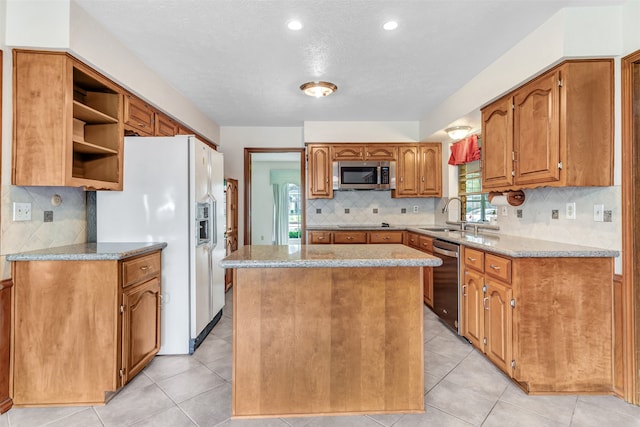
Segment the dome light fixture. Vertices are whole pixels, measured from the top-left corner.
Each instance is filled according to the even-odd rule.
[[[301,22],[297,20],[290,20],[287,25],[290,30],[295,31],[301,30],[303,26]]]
[[[450,127],[445,129],[445,131],[449,136],[450,138],[454,140],[458,140],[463,138],[467,136],[471,130],[471,126],[468,126],[465,125],[461,126],[456,126]]]
[[[338,90],[337,89],[337,86],[333,83],[322,81],[314,81],[312,82],[308,82],[301,85],[300,88],[306,95],[311,96],[318,98],[327,96]]]
[[[397,29],[398,25],[399,24],[395,21],[387,21],[383,26],[384,30],[391,31]]]

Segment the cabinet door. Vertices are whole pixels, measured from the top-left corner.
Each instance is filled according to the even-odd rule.
[[[154,116],[154,136],[174,136],[178,134],[178,127],[177,123],[172,120],[168,117],[163,114],[156,112]]]
[[[396,147],[391,147],[383,145],[367,145],[365,148],[365,160],[376,160],[374,161],[390,160],[388,161],[396,160]]]
[[[433,310],[434,305],[433,296],[433,267],[423,267],[423,277],[424,299],[424,303]]]
[[[122,344],[123,384],[127,383],[139,372],[143,369],[159,350],[160,346],[160,281],[158,277],[154,278],[137,286],[126,288],[123,293],[123,320],[122,325],[123,339]]]
[[[332,168],[332,164],[330,156],[330,147],[325,145],[322,146],[308,145],[308,168],[309,192],[308,196],[310,199],[319,198],[333,198]]]
[[[419,146],[419,160],[418,158],[420,179],[419,186],[419,196],[441,197],[442,193],[442,163],[441,144],[433,144],[423,144]]]
[[[365,148],[363,145],[349,144],[343,145],[335,145],[331,146],[331,157],[333,161],[340,161],[344,160],[353,161],[364,160],[365,156]]]
[[[236,179],[226,178],[226,227],[227,233],[237,232],[238,226],[238,182]]]
[[[481,350],[483,349],[484,325],[483,299],[484,295],[483,290],[483,275],[473,270],[465,269],[464,276],[464,282],[462,288],[462,325],[461,334],[467,338],[475,347]]]
[[[484,308],[485,353],[493,363],[506,373],[511,375],[512,346],[512,308],[510,304],[512,297],[512,291],[511,287],[500,282],[487,279],[486,282],[487,288],[483,302]]]
[[[409,145],[405,146],[400,146],[397,164],[397,170],[396,189],[393,196],[409,196],[416,197],[418,194],[418,179],[419,175],[418,166],[419,159],[417,146],[413,145]]]
[[[512,97],[508,96],[496,101],[482,110],[482,161],[482,186],[483,190],[508,187],[513,184],[513,162],[512,158],[513,148],[513,120]]]
[[[8,280],[0,282],[0,414],[5,412],[12,406],[12,402],[9,396],[10,384],[9,380],[10,374],[10,346],[11,324],[11,281]]]
[[[514,95],[514,131],[513,140],[515,155],[515,184],[532,184],[559,181],[560,176],[560,147],[559,128],[560,124],[559,111],[559,70],[537,79],[517,90]]]
[[[130,94],[124,94],[124,119],[125,130],[132,132],[137,135],[145,136],[149,136],[153,135],[154,129],[154,111],[150,106],[140,99]]]

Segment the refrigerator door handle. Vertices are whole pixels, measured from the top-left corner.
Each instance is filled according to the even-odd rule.
[[[211,206],[210,216],[212,237],[211,235],[211,248],[212,250],[217,246],[218,242],[218,231],[217,208],[217,201],[209,194]]]

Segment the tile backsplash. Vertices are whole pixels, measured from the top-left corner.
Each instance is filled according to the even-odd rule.
[[[306,226],[345,225],[378,225],[384,222],[394,225],[408,225],[429,224],[434,222],[434,208],[436,199],[430,198],[407,198],[391,199],[391,191],[335,191],[333,199],[307,199]]]
[[[1,230],[0,255],[2,259],[0,263],[1,275],[2,279],[10,277],[10,267],[4,258],[6,254],[86,242],[86,197],[83,189],[64,187],[19,187],[5,184],[2,188],[2,199],[0,216],[1,220]],[[31,221],[13,221],[13,202],[31,203]],[[53,222],[44,222],[44,211],[53,211]],[[57,206],[52,205],[52,198],[56,193],[63,201]]]

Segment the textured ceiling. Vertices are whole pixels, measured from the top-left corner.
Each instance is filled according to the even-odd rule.
[[[456,1],[408,0],[75,0],[83,9],[101,23],[143,61],[188,98],[209,117],[222,126],[302,126],[303,121],[413,121],[421,119],[493,61],[563,7],[606,3],[601,1],[543,0]],[[329,97],[318,99],[305,96],[298,88],[303,82],[325,79],[338,85],[338,91]],[[287,29],[286,23],[294,18],[303,22],[303,29],[296,32]],[[396,31],[383,31],[382,24],[391,18],[400,24]]]

